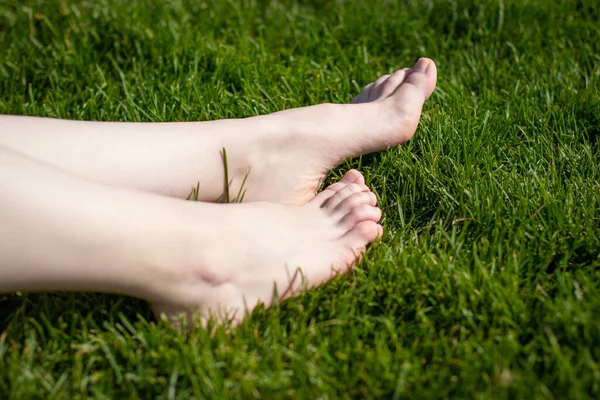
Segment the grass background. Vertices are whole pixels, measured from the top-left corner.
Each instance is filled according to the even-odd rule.
[[[598,135],[600,131],[600,6],[596,0],[524,0],[272,1],[244,0],[210,1],[40,0],[0,1],[0,112],[77,119],[136,121],[186,121],[249,116],[322,102],[347,102],[365,85],[380,75],[411,64],[420,56],[432,57],[439,65],[439,87],[425,109],[419,131],[407,145],[347,163],[341,170],[359,166],[380,198],[386,234],[382,242],[372,247],[356,271],[321,288],[267,310],[257,309],[249,320],[232,332],[195,329],[186,337],[163,323],[154,323],[147,305],[132,298],[87,294],[19,294],[0,296],[0,398],[379,398],[598,398],[600,394],[600,172]]]

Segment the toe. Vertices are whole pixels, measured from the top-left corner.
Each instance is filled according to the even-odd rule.
[[[411,71],[408,67],[395,72],[391,75],[389,77],[382,85],[381,90],[380,98],[386,98],[392,94],[398,87],[405,82]]]
[[[372,87],[374,86],[374,82],[371,83],[364,87],[360,94],[353,99],[352,103],[364,103],[370,101],[368,100]]]
[[[426,101],[431,95],[435,88],[437,80],[437,67],[433,60],[426,58],[420,58],[417,62],[404,82],[417,87],[423,91],[425,99]]]
[[[327,204],[328,200],[341,190],[347,187],[347,186],[352,183],[348,181],[345,175],[342,180],[326,187],[323,191],[317,194],[309,203],[315,205],[319,207],[323,207]],[[353,179],[351,176],[349,179]]]
[[[353,209],[361,205],[367,205],[373,207],[377,204],[377,199],[374,193],[369,191],[370,192],[362,192],[356,193],[348,197],[337,205],[333,211],[338,214],[344,216],[349,213]]]
[[[383,85],[387,80],[390,76],[389,74],[382,76],[376,80],[371,88],[368,96],[367,101],[373,101],[377,100],[381,98],[382,89]]]
[[[368,192],[369,190],[365,185],[353,183],[354,184],[348,184],[343,188],[337,191],[334,195],[330,197],[326,204],[323,205],[328,211],[333,212],[337,206],[347,198],[351,196],[356,193],[364,192]]]
[[[350,183],[365,184],[365,180],[364,177],[358,170],[352,169],[347,172],[341,180]]]
[[[364,221],[355,225],[342,239],[349,247],[359,252],[364,249],[366,245],[375,241],[375,240],[383,235],[383,227],[375,222],[373,221]]]
[[[358,170],[353,169],[348,171],[340,181],[333,184],[324,189],[323,191],[317,194],[315,198],[310,201],[310,203],[322,207],[328,206],[328,209],[332,210],[340,201],[357,191],[364,191],[369,189],[365,185],[365,180],[363,175]],[[335,201],[329,205],[329,200],[335,195],[337,195]],[[355,186],[350,189],[346,188],[350,185]],[[339,194],[337,193],[345,189],[346,190]]]
[[[415,65],[402,84],[388,97],[384,100],[388,106],[392,108],[393,113],[402,117],[403,133],[402,142],[409,140],[416,130],[420,117],[423,105],[425,101],[432,93],[435,88],[437,76],[436,64],[431,60],[422,57]]]
[[[429,99],[435,88],[437,81],[437,67],[431,58],[421,58],[415,65],[406,79],[406,83],[420,87],[424,90],[425,100]]]
[[[366,204],[362,204],[355,207],[347,214],[340,219],[339,223],[344,229],[349,230],[353,229],[353,227],[362,222],[367,221],[378,222],[381,218],[382,214],[380,209],[376,207]]]
[[[420,109],[423,102],[429,98],[435,88],[437,77],[437,69],[435,63],[431,60],[427,58],[420,58],[411,71],[405,79],[404,83],[398,87],[392,97],[396,97],[396,101],[400,104],[406,105],[407,108],[413,105],[418,106],[420,114]]]

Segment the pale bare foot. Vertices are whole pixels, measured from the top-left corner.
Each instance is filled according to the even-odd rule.
[[[172,291],[163,295],[162,300],[154,304],[154,310],[157,315],[165,314],[176,322],[181,313],[189,318],[194,315],[190,310],[196,311],[205,322],[207,316],[213,315],[218,319],[230,318],[240,322],[259,302],[269,306],[273,300],[274,290],[281,300],[298,294],[303,290],[325,283],[337,274],[346,272],[355,262],[367,245],[383,234],[382,226],[377,223],[382,215],[376,206],[376,196],[364,184],[350,183],[346,179],[330,186],[303,206],[286,206],[270,203],[234,204],[226,206],[214,206],[216,226],[208,226],[210,220],[198,228],[197,243],[192,240],[191,245],[199,250],[192,257],[192,266],[181,272],[176,285],[171,285]],[[357,180],[362,180],[362,176],[352,173]]]
[[[327,104],[288,110],[247,120],[261,124],[270,132],[269,127],[276,127],[273,133],[265,137],[257,147],[249,146],[245,157],[240,158],[234,183],[241,183],[241,173],[248,165],[252,165],[246,200],[251,201],[265,200],[287,204],[302,204],[313,198],[327,173],[346,158],[382,150],[405,142],[411,138],[416,131],[423,105],[435,89],[437,74],[435,63],[429,59],[423,58],[418,61],[412,69],[402,69],[390,75],[385,75],[369,85],[353,100],[353,104]],[[359,174],[354,171],[345,178],[348,182],[364,183]]]
[[[342,181],[330,187],[304,206],[287,206],[270,203],[227,204],[197,203],[99,183],[64,171],[0,146],[0,246],[0,293],[18,291],[88,291],[117,293],[140,297],[155,304],[158,313],[198,309],[203,317],[212,312],[232,315],[238,320],[260,301],[270,305],[274,287],[282,299],[296,294],[302,289],[321,284],[336,274],[347,271],[367,245],[383,232],[378,222],[382,213],[375,206],[376,197],[365,185]],[[38,198],[41,190],[45,195],[43,202]]]
[[[0,116],[0,145],[62,169],[93,180],[185,199],[200,181],[199,201],[211,202],[223,197],[224,173],[221,151],[227,149],[231,196],[236,197],[247,170],[251,166],[245,201],[267,201],[293,205],[303,204],[313,198],[327,173],[346,158],[381,150],[403,143],[411,138],[417,128],[423,104],[436,87],[436,65],[430,59],[420,59],[412,69],[405,69],[382,77],[365,88],[352,104],[325,104],[288,110],[251,118],[182,123],[124,123],[56,120],[44,118]],[[359,175],[353,172],[346,181],[361,183]]]

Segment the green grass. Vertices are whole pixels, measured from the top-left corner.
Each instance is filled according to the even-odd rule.
[[[411,65],[421,55],[435,59],[439,67],[439,87],[427,105],[417,134],[407,145],[349,162],[331,176],[353,166],[361,169],[380,199],[386,233],[352,274],[268,310],[257,309],[249,320],[233,331],[193,329],[188,336],[174,331],[164,322],[154,323],[147,304],[131,298],[85,294],[19,294],[0,297],[0,398],[338,398],[518,398],[571,399],[600,397],[600,4],[595,0],[521,0],[277,1],[239,0],[219,1],[31,0],[16,2],[0,0],[0,112],[77,119],[136,121],[185,121],[249,116],[322,102],[347,102],[368,82],[397,68]]]

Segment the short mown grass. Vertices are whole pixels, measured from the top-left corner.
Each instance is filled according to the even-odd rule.
[[[260,308],[236,329],[194,329],[187,335],[174,331],[165,321],[154,322],[147,304],[132,298],[89,294],[14,294],[0,297],[0,398],[153,398],[174,399],[197,398],[518,398],[571,399],[600,397],[600,7],[596,0],[514,0],[282,1],[238,0],[216,1],[36,0],[0,1],[0,112],[77,119],[133,121],[188,121],[250,116],[322,102],[348,102],[362,87],[382,74],[410,65],[420,56],[432,57],[439,66],[439,88],[427,104],[418,132],[408,145],[349,161],[331,174],[331,181],[349,167],[359,168],[380,199],[386,233],[351,274],[267,310]]]

